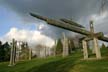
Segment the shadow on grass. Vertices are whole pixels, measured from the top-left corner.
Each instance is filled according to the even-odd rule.
[[[69,72],[70,68],[71,70],[72,68],[75,64],[76,59],[74,59],[71,57],[67,58],[64,58],[60,60],[50,62],[42,65],[38,67],[34,67],[31,69],[26,72]]]

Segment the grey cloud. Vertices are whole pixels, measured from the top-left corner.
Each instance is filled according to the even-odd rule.
[[[88,25],[88,21],[90,20],[86,19],[89,15],[90,15],[94,14],[99,13],[100,8],[101,4],[101,0],[2,0],[2,3],[9,6],[9,7],[13,9],[13,11],[16,11],[18,15],[19,14],[25,22],[32,22],[34,23],[36,21],[40,21],[37,19],[35,19],[28,14],[30,12],[37,13],[44,16],[48,16],[48,17],[56,19],[63,18],[72,18],[73,20],[78,22],[87,27]],[[68,33],[72,33],[72,32],[65,30],[55,27],[48,25],[47,24],[47,29],[44,30],[43,33],[49,36],[53,37],[57,37],[58,35],[60,36],[62,32]],[[83,22],[78,21],[80,20],[83,20]],[[82,18],[84,19],[81,19]]]
[[[20,13],[20,14],[27,15],[25,14],[32,11],[33,12],[39,13],[46,16],[54,18],[68,17],[71,18],[71,17],[76,18],[80,18],[78,17],[82,16],[86,14],[87,15],[91,13],[92,12],[96,12],[100,2],[98,1],[100,0],[4,0],[4,3],[6,3],[12,8],[16,11]]]

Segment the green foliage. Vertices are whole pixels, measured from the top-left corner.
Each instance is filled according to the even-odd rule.
[[[106,58],[105,59],[103,55],[103,59],[99,60],[93,59],[87,60],[83,60],[83,53],[79,51],[76,52],[71,55],[64,58],[60,56],[55,57],[41,58],[34,59],[30,61],[24,61],[18,62],[15,66],[11,67],[8,66],[9,63],[7,62],[1,62],[0,65],[0,72],[108,72],[108,57]],[[107,49],[108,51],[107,47],[105,50]],[[107,53],[108,53],[108,52],[104,52]]]
[[[73,53],[71,52],[75,50],[75,46],[73,40],[74,39],[69,39],[69,54]]]
[[[106,48],[105,44],[103,43],[101,47],[102,48]]]
[[[25,60],[29,58],[29,48],[27,43],[23,42],[21,46],[21,54],[20,55],[21,59]]]
[[[73,54],[73,56],[69,56],[65,58],[64,58],[60,56],[55,57],[41,58],[34,59],[30,61],[24,61],[18,62],[15,66],[11,67],[8,66],[9,63],[8,62],[4,62],[0,63],[0,72],[68,72],[75,64],[78,58],[80,58],[81,54],[76,53],[78,54]]]
[[[58,39],[57,45],[56,48],[56,53],[57,55],[62,54],[63,48],[61,40],[62,39]]]
[[[7,41],[6,43],[2,45],[2,43],[0,43],[0,61],[8,61],[10,58],[10,47]]]

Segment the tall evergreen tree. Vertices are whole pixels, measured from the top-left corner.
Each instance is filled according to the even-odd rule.
[[[103,42],[101,48],[106,48],[105,44]]]
[[[62,39],[58,39],[57,45],[56,48],[56,53],[57,55],[62,54],[63,48],[61,40]]]
[[[73,39],[70,38],[69,41],[69,54],[73,53],[71,52],[75,50],[75,47]]]
[[[7,42],[2,45],[2,42],[0,42],[0,61],[8,61],[10,58],[10,45],[7,43],[9,42]]]

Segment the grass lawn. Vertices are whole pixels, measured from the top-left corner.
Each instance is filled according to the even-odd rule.
[[[0,65],[0,72],[108,72],[108,49],[104,49],[106,50],[102,50],[102,56],[104,57],[106,57],[100,60],[89,60],[87,61],[83,60],[83,56],[81,52],[77,52],[69,56],[64,58],[60,56],[54,57],[49,57],[45,59],[46,58],[42,59],[43,58],[39,59],[34,59],[30,61],[26,61],[18,62],[15,66],[11,67],[8,66],[9,63],[7,62],[1,62]]]

